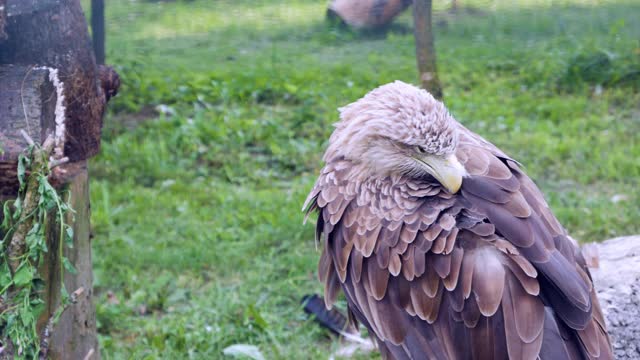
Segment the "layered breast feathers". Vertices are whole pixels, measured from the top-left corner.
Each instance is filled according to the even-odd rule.
[[[317,237],[324,245],[317,273],[325,285],[325,303],[331,307],[340,289],[344,290],[352,318],[364,324],[375,337],[383,354],[392,359],[457,359],[462,358],[485,359],[612,359],[604,323],[589,273],[576,245],[553,215],[538,189],[516,163],[483,139],[462,127],[456,155],[467,171],[460,191],[454,195],[447,193],[436,182],[410,180],[399,176],[375,180],[361,179],[352,172],[353,164],[341,158],[329,159],[305,205],[309,211],[318,210]]]

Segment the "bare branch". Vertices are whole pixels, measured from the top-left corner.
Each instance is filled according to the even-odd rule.
[[[20,132],[23,137],[28,144],[29,146],[33,146],[35,144],[33,140],[26,131],[23,130],[25,129],[21,129]]]
[[[48,157],[52,151],[55,145],[55,140],[53,135],[49,134],[46,138],[41,147],[42,147],[43,153]]]
[[[51,160],[49,163],[49,169],[52,169],[58,166],[65,164],[69,162],[69,158],[67,157],[63,157],[63,158]]]

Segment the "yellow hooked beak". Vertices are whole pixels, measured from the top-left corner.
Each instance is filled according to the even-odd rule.
[[[417,159],[424,164],[428,173],[432,175],[435,179],[439,181],[441,185],[447,189],[450,193],[454,194],[458,192],[461,186],[463,177],[466,175],[466,171],[462,164],[458,160],[454,154],[451,154],[446,156],[432,155],[430,154]]]

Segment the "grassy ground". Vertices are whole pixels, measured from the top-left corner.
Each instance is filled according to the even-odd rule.
[[[318,170],[324,144],[336,119],[336,108],[353,101],[375,86],[397,79],[415,83],[416,76],[410,13],[402,15],[388,32],[377,34],[357,33],[328,27],[324,22],[324,1],[205,1],[158,3],[128,0],[114,0],[107,3],[108,62],[117,66],[124,84],[107,117],[102,152],[90,165],[98,316],[103,356],[107,359],[222,358],[223,348],[236,343],[256,344],[268,359],[326,359],[337,342],[305,317],[298,303],[304,294],[321,291],[314,274],[318,253],[314,246],[312,225],[303,226],[300,208]],[[438,63],[448,106],[456,118],[522,162],[545,193],[557,216],[575,237],[587,242],[640,232],[640,142],[640,22],[636,21],[640,6],[637,1],[498,1],[462,1],[478,10],[452,15],[439,8],[436,15]]]

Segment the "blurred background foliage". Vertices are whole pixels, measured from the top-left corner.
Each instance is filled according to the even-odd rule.
[[[320,167],[322,152],[337,116],[337,108],[355,100],[376,86],[397,79],[417,84],[410,10],[383,31],[355,31],[325,23],[326,2],[314,0],[176,1],[111,0],[107,2],[107,61],[119,71],[123,84],[106,117],[101,155],[91,162],[92,217],[98,321],[103,356],[107,359],[222,359],[222,349],[236,343],[254,344],[269,359],[325,359],[339,344],[304,315],[299,304],[303,294],[322,291],[314,275],[318,257],[311,224],[302,225],[301,205]],[[547,1],[463,0],[457,12],[451,12],[447,1],[436,1],[434,12],[439,75],[445,90],[445,103],[457,119],[519,160],[545,193],[557,216],[574,237],[587,242],[639,232],[640,190],[640,22],[638,1],[580,0]]]

